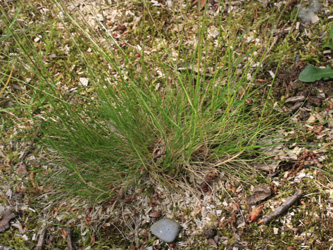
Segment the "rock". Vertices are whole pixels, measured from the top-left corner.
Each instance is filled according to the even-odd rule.
[[[160,239],[166,242],[173,242],[176,238],[179,232],[181,227],[180,226],[178,223],[168,218],[163,218],[165,219],[162,219],[153,224],[151,228],[151,232]]]

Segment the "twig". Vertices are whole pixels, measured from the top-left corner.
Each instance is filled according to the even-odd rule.
[[[289,207],[290,207],[301,197],[303,193],[302,190],[298,190],[294,195],[286,199],[286,201],[274,211],[270,214],[263,218],[259,223],[260,224],[265,224],[265,225],[272,221],[275,218],[287,211]]]
[[[3,91],[4,91],[8,84],[11,78],[13,72],[14,66],[12,66],[9,76],[2,90],[0,91],[0,95],[1,95]]]
[[[69,250],[74,250],[71,238],[71,230],[70,228],[66,228],[65,230],[67,234],[67,243],[69,247]]]
[[[43,248],[44,241],[46,233],[46,226],[44,226],[41,230],[39,234],[40,235],[38,241],[37,245],[36,246],[35,250],[42,250]]]

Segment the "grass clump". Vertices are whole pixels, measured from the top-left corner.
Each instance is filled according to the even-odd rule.
[[[244,39],[256,26],[248,27],[240,33],[230,20],[224,20],[221,13],[219,24],[230,25],[219,29],[214,43],[210,43],[206,27],[207,17],[203,14],[199,23],[198,34],[192,44],[169,44],[153,21],[150,27],[136,30],[141,38],[136,48],[123,46],[100,24],[100,30],[105,30],[99,34],[89,32],[90,27],[81,18],[75,18],[58,2],[53,2],[63,16],[62,23],[52,24],[52,32],[42,34],[43,44],[37,48],[30,38],[29,29],[25,29],[14,19],[3,13],[3,19],[9,35],[6,39],[15,41],[18,50],[23,57],[15,66],[21,70],[34,75],[37,79],[36,84],[31,86],[48,105],[35,110],[43,132],[42,140],[47,148],[55,150],[58,157],[53,160],[61,167],[54,176],[55,184],[66,194],[77,195],[103,200],[116,196],[120,189],[145,184],[148,179],[175,187],[177,179],[193,174],[200,176],[203,170],[216,169],[231,171],[245,177],[254,171],[248,171],[242,163],[260,157],[259,150],[263,145],[258,144],[258,139],[272,134],[275,121],[274,114],[264,105],[259,106],[251,101],[257,92],[253,87],[253,82],[266,52],[262,50],[260,57],[256,52],[260,47],[251,44],[251,49],[244,51]],[[53,40],[56,36],[60,36],[67,43],[58,50],[68,57],[75,53],[75,61],[67,68],[80,67],[70,72],[70,81],[61,80],[69,72],[55,72],[53,67],[56,62],[50,54]],[[144,2],[141,6],[147,14],[144,18],[152,18],[150,11],[151,7]],[[146,45],[147,36],[157,47],[162,48],[157,51]],[[168,49],[172,46],[179,51]],[[267,19],[257,23],[264,23]],[[23,63],[29,67],[22,67]],[[20,29],[20,33],[14,32]]]

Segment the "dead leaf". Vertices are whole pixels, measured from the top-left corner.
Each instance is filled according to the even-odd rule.
[[[9,224],[10,220],[14,219],[15,218],[15,214],[13,213],[8,209],[7,209],[3,212],[2,219],[0,222],[0,232],[2,232],[9,228],[10,226]]]
[[[208,238],[208,244],[216,248],[218,248],[218,246],[214,239],[210,238],[209,240]]]
[[[95,243],[95,234],[93,234],[91,238],[91,245],[92,247]]]
[[[206,3],[206,0],[200,0],[200,7],[204,7]],[[199,0],[195,0],[192,4],[192,6],[199,2]]]
[[[260,216],[262,212],[262,210],[264,205],[262,204],[259,206],[254,208],[252,212],[250,214],[250,222],[254,222],[257,221]]]
[[[150,214],[150,217],[155,218],[159,218],[161,216],[161,212],[157,211],[153,212]]]
[[[23,164],[22,162],[16,170],[16,174],[20,176],[21,177],[25,176],[28,172],[26,169],[24,162]]]
[[[254,188],[253,193],[253,195],[248,196],[247,199],[249,205],[253,205],[261,201],[266,199],[267,198],[272,195],[272,193],[270,185],[266,184],[262,184]]]

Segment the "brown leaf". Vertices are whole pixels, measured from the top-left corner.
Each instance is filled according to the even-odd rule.
[[[13,213],[8,209],[7,209],[3,212],[2,219],[1,221],[0,219],[0,232],[2,232],[9,228],[9,226],[10,228],[9,221],[15,218],[15,214]]]
[[[24,162],[23,164],[22,162],[16,170],[16,174],[20,176],[21,177],[25,176],[28,172],[26,169]]]
[[[272,195],[272,193],[270,185],[266,184],[262,184],[254,188],[253,193],[253,195],[248,196],[247,199],[249,205],[253,205],[261,201],[266,199],[267,198]]]
[[[206,2],[206,0],[200,0],[200,7],[201,7],[205,6]],[[199,2],[199,0],[195,0],[192,4],[192,6]]]
[[[264,205],[262,204],[259,206],[254,208],[252,212],[250,214],[250,222],[254,222],[257,221],[260,216],[262,212],[262,210]]]
[[[126,26],[122,25],[118,25],[114,30],[115,31],[125,31],[126,30]]]
[[[150,217],[155,218],[159,218],[161,216],[161,212],[157,211],[153,212],[150,214]]]
[[[95,234],[93,234],[91,238],[91,243],[90,243],[92,247],[95,243]]]

